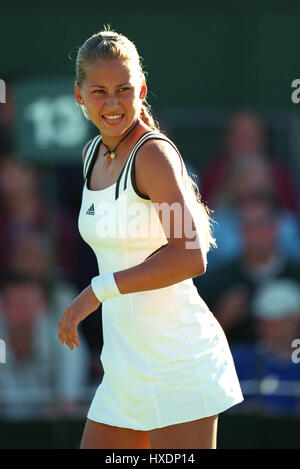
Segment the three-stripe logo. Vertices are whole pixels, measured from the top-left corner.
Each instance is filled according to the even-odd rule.
[[[94,215],[95,213],[94,205],[93,203],[87,211],[86,214],[90,215]]]

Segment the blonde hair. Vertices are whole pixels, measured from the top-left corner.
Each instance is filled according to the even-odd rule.
[[[76,60],[76,73],[75,80],[80,88],[86,78],[86,71],[87,67],[96,63],[100,59],[117,59],[126,64],[130,63],[132,67],[135,67],[142,81],[146,81],[140,57],[135,44],[125,36],[114,31],[107,27],[104,30],[92,35],[84,43],[78,50]],[[184,175],[187,188],[193,196],[193,201],[198,203],[196,208],[200,209],[199,220],[201,220],[201,231],[205,237],[205,248],[207,252],[212,247],[216,247],[216,240],[212,237],[211,226],[212,220],[210,217],[210,211],[206,205],[201,201],[201,197],[198,186],[188,174],[186,170]],[[145,98],[142,103],[140,114],[140,119],[149,127],[156,132],[162,133],[158,123],[153,117],[151,111],[151,107]],[[86,118],[89,118],[84,105],[80,105]]]
[[[100,59],[119,59],[121,62],[126,63],[130,62],[137,70],[140,76],[141,80],[145,80],[145,74],[142,68],[141,59],[133,42],[123,35],[108,29],[104,30],[91,36],[78,50],[76,61],[76,81],[80,87],[86,78],[86,67],[95,63]],[[159,125],[154,119],[151,113],[151,107],[145,98],[143,101],[141,108],[140,115],[141,120],[154,131],[160,132]],[[85,116],[88,118],[88,116],[83,105],[81,106]]]
[[[188,173],[189,172],[185,171],[185,185],[187,193],[190,197],[191,206],[194,216],[196,224],[196,232],[200,235],[201,247],[206,253],[212,248],[217,248],[217,244],[215,239],[212,234],[212,225],[214,221],[211,216],[212,211],[202,200],[200,192],[198,185]],[[191,175],[195,177],[197,175]]]

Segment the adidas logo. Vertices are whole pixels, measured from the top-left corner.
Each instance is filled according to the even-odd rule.
[[[93,203],[87,211],[86,214],[93,215],[95,214],[94,204]]]

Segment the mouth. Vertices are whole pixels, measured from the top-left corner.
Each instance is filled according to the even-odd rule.
[[[112,126],[117,125],[121,122],[124,117],[124,114],[108,114],[106,115],[102,115],[102,118],[107,124]]]

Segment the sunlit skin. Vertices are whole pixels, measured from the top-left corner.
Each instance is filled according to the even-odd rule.
[[[131,70],[126,64],[122,64],[119,60],[111,59],[100,60],[95,64],[88,67],[86,79],[79,88],[77,82],[75,85],[75,98],[79,104],[84,103],[90,119],[100,131],[104,143],[111,149],[115,147],[123,136],[134,124],[140,114],[141,104],[147,93],[147,87],[145,81],[136,73],[135,69]],[[107,117],[117,116],[120,115],[120,119],[110,121]]]

